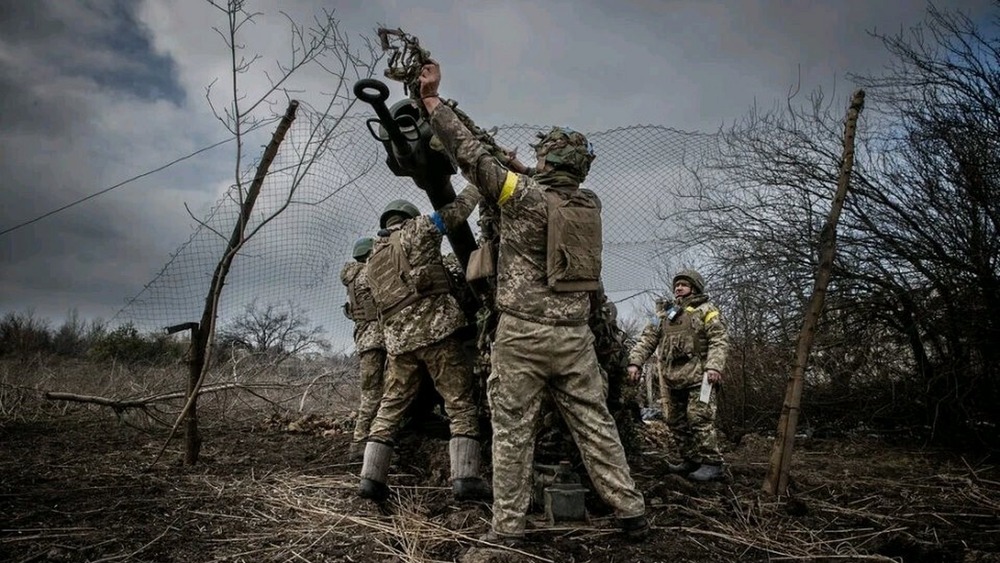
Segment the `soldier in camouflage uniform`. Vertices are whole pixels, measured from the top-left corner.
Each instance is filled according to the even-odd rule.
[[[640,452],[641,444],[636,422],[641,419],[636,386],[630,383],[627,370],[630,344],[629,337],[617,324],[617,308],[607,297],[603,288],[592,294],[590,328],[595,338],[595,348],[601,373],[603,390],[609,410],[615,421],[621,442],[630,461]],[[572,437],[551,401],[547,401],[542,410],[542,422],[535,451],[535,461],[553,465],[571,458],[574,467],[581,467],[582,461]]]
[[[695,270],[683,270],[673,278],[675,301],[671,307],[657,310],[659,321],[646,327],[629,356],[629,377],[638,380],[643,365],[653,352],[657,352],[661,391],[667,416],[667,423],[680,445],[683,458],[682,463],[669,465],[669,470],[697,481],[710,481],[724,477],[723,458],[719,447],[715,423],[717,407],[717,393],[712,388],[707,402],[700,401],[700,389],[705,379],[710,386],[721,385],[729,346],[726,328],[718,310],[704,291],[704,279]]]
[[[444,399],[451,437],[449,448],[454,496],[460,500],[489,497],[489,490],[480,476],[480,453],[478,415],[471,370],[455,332],[468,323],[451,290],[449,276],[440,251],[443,237],[449,230],[465,222],[481,197],[475,188],[464,190],[454,201],[428,216],[422,216],[414,205],[401,199],[388,204],[380,219],[381,230],[365,269],[382,325],[388,357],[382,400],[369,432],[359,486],[359,496],[381,502],[387,498],[389,491],[386,484],[395,434],[420,385],[419,369],[424,366],[430,374],[436,389]]]
[[[381,326],[378,321],[377,309],[368,282],[364,267],[375,243],[370,236],[358,240],[354,245],[352,254],[355,261],[346,263],[340,274],[341,281],[347,289],[348,301],[345,305],[345,315],[355,322],[354,339],[360,364],[361,386],[360,398],[354,432],[349,450],[349,461],[359,461],[362,457],[369,429],[377,411],[382,394],[386,353]]]
[[[496,306],[500,313],[491,358],[493,368],[486,384],[493,425],[493,475],[494,495],[492,529],[485,540],[511,542],[523,537],[530,499],[535,433],[543,396],[550,394],[573,434],[597,493],[614,509],[628,538],[643,539],[648,533],[643,496],[635,487],[615,424],[609,413],[590,328],[591,293],[599,288],[601,240],[599,199],[591,191],[578,189],[595,157],[583,134],[556,127],[536,145],[537,173],[532,177],[507,170],[495,160],[437,95],[441,75],[437,63],[423,66],[419,90],[433,130],[450,156],[459,164],[466,178],[482,192],[484,201],[498,204],[501,213]]]
[[[602,287],[595,295],[595,299],[591,304],[590,327],[595,337],[595,351],[605,379],[607,401],[609,410],[616,422],[622,444],[628,456],[637,455],[641,448],[640,437],[635,423],[641,419],[636,386],[631,384],[628,375],[628,356],[631,343],[629,336],[617,323],[617,307],[607,297]]]

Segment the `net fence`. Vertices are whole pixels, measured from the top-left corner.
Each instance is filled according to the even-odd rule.
[[[394,176],[385,164],[384,148],[368,133],[365,116],[348,117],[337,122],[319,152],[316,131],[327,127],[319,113],[302,106],[271,167],[255,206],[248,231],[258,230],[233,261],[219,305],[219,327],[241,314],[249,304],[291,306],[306,313],[311,324],[320,325],[334,352],[351,352],[353,323],[342,314],[347,292],[338,279],[341,268],[351,257],[352,244],[360,237],[374,235],[383,206],[393,199],[408,199],[426,213],[433,210],[425,194],[408,178]],[[584,185],[597,193],[602,200],[604,232],[604,282],[610,299],[618,303],[623,315],[636,314],[653,302],[643,294],[660,294],[676,261],[665,255],[663,241],[669,228],[662,217],[674,205],[670,193],[695,190],[697,176],[717,149],[715,135],[679,131],[664,126],[640,125],[586,133],[598,156]],[[166,326],[199,320],[212,277],[240,213],[239,191],[233,185],[217,202],[159,272],[116,316],[117,321],[130,322],[143,331],[158,331]],[[549,126],[511,125],[496,128],[495,138],[502,147],[519,148],[519,154],[534,154],[527,145]],[[457,193],[464,187],[465,180],[458,174],[451,179]],[[469,220],[474,232],[478,232],[475,215]],[[445,240],[442,252],[452,251]]]

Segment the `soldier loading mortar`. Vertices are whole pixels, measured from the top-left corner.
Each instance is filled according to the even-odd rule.
[[[440,141],[433,136],[420,97],[418,79],[422,65],[430,60],[430,54],[419,46],[417,39],[398,30],[381,29],[379,33],[383,48],[391,51],[386,77],[403,83],[409,98],[393,105],[391,109],[384,107],[389,90],[378,80],[361,81],[354,87],[359,98],[373,105],[379,119],[369,121],[369,130],[387,149],[387,165],[395,174],[410,177],[425,191],[436,209],[454,199],[449,177],[456,172],[451,160],[443,153]],[[495,305],[497,247],[499,236],[499,211],[495,204],[480,206],[480,245],[468,245],[468,239],[460,240],[458,246],[450,232],[449,239],[472,284],[481,305],[475,315],[477,330],[478,367],[483,382],[488,374],[490,353],[495,335],[497,312]],[[625,377],[625,336],[616,323],[613,304],[607,301],[603,291],[593,292],[590,324],[597,339],[595,346],[600,357],[608,403],[612,407],[629,455],[636,453],[638,446],[633,425],[638,405],[622,400]],[[552,483],[554,465],[567,458],[574,458],[580,468],[579,455],[555,410],[546,419],[549,426],[544,439],[539,441],[537,460],[548,464],[537,467],[534,476],[537,483]],[[478,127],[450,99],[443,101],[497,162],[509,169],[524,173],[532,172],[516,159],[515,153],[499,146],[490,133]],[[563,476],[566,470],[564,465],[559,472]]]

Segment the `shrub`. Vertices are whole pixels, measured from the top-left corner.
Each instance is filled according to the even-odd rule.
[[[106,322],[101,319],[94,319],[89,322],[81,321],[76,310],[72,309],[68,314],[66,320],[54,334],[52,344],[52,351],[59,355],[80,358],[85,357],[93,345],[107,333]]]
[[[90,355],[93,359],[101,361],[108,361],[112,360],[128,364],[136,364],[163,365],[178,361],[183,357],[185,350],[184,346],[166,335],[158,334],[142,335],[132,323],[126,323],[109,332],[104,333],[97,337],[90,351]]]
[[[48,320],[35,318],[34,313],[30,310],[26,312],[8,312],[0,322],[0,355],[27,355],[51,350],[53,339]]]

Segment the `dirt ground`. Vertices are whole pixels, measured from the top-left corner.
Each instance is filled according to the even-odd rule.
[[[483,503],[455,503],[447,483],[447,441],[416,436],[401,444],[391,472],[394,499],[384,510],[355,496],[360,464],[345,460],[351,420],[284,420],[264,415],[253,423],[203,423],[204,444],[199,465],[182,466],[181,440],[172,441],[158,464],[148,467],[165,442],[167,430],[141,430],[120,423],[107,408],[69,408],[45,418],[0,420],[0,561],[106,562],[111,561],[288,562],[491,561],[671,561],[856,560],[970,562],[1000,561],[1000,474],[996,466],[944,452],[890,444],[868,437],[800,441],[792,474],[792,494],[778,500],[761,492],[771,440],[748,434],[728,452],[730,478],[725,482],[697,485],[664,472],[665,431],[659,422],[643,424],[644,449],[632,472],[645,496],[654,533],[641,545],[623,542],[606,508],[589,498],[589,522],[549,527],[540,511],[530,514],[528,541],[515,551],[486,545],[476,539],[489,528],[490,506]]]

